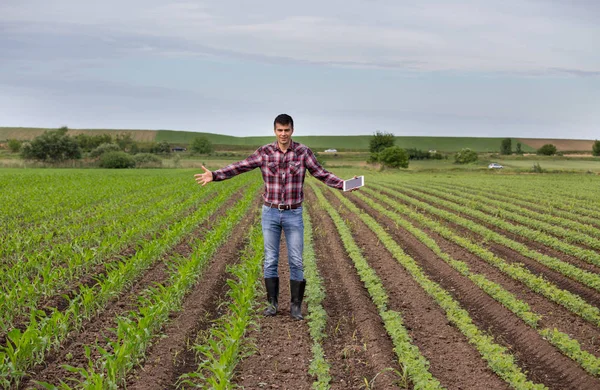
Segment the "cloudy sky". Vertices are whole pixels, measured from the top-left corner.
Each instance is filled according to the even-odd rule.
[[[235,1],[101,0],[0,0],[0,126],[157,129],[171,129],[239,135],[271,135],[273,118],[282,111],[294,116],[297,135],[328,134],[371,134],[378,129],[401,135],[491,136],[600,139],[600,3],[596,0],[481,0],[465,1],[373,0]]]

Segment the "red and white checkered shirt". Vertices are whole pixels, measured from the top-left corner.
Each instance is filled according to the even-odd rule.
[[[262,146],[246,159],[212,172],[214,181],[222,181],[251,170],[260,166],[265,185],[264,200],[269,203],[290,205],[303,202],[303,185],[307,169],[313,176],[332,188],[343,189],[343,180],[323,168],[319,163],[310,148],[297,142],[291,141],[290,147],[283,153],[276,142]]]

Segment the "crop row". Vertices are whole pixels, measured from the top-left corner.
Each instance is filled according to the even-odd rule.
[[[521,282],[532,290],[561,305],[595,325],[600,327],[600,310],[587,302],[577,295],[562,289],[540,276],[535,275],[519,263],[509,263],[474,242],[470,239],[456,234],[451,230],[432,219],[423,216],[417,219],[420,223],[479,257],[512,278]],[[381,187],[381,192],[394,196],[420,209],[453,222],[456,222],[457,216],[428,204],[414,199],[399,192]],[[402,213],[403,206],[396,200],[368,189],[364,190],[368,193],[376,197],[396,210]],[[469,223],[464,226],[469,227]]]
[[[361,280],[364,284],[384,323],[386,329],[393,342],[399,361],[406,369],[415,389],[440,389],[442,384],[428,371],[429,363],[414,344],[407,330],[404,326],[401,313],[388,309],[389,298],[380,279],[363,256],[361,251],[353,239],[349,228],[337,212],[329,203],[316,185],[311,180],[309,183],[315,194],[322,209],[326,210],[333,221],[349,256],[353,261]]]
[[[358,197],[375,210],[389,218],[412,234],[416,238],[430,249],[440,258],[462,275],[468,278],[477,286],[512,312],[531,327],[537,330],[540,335],[547,339],[567,356],[577,362],[587,371],[593,375],[600,375],[600,359],[581,349],[579,342],[568,335],[556,329],[539,329],[538,324],[542,317],[541,315],[532,311],[527,303],[519,299],[500,285],[491,281],[484,275],[472,272],[467,263],[455,259],[441,249],[435,241],[423,231],[417,228],[407,220],[401,217],[398,212],[416,221],[422,221],[426,218],[421,214],[414,212],[402,205],[397,204],[396,212],[389,211],[380,204],[361,194],[357,194]],[[374,197],[382,200],[386,198],[373,192],[369,193]]]
[[[317,378],[312,387],[317,390],[326,390],[330,388],[331,375],[330,374],[330,366],[325,357],[325,354],[321,342],[325,339],[326,335],[324,332],[327,321],[327,314],[322,305],[325,295],[322,278],[319,274],[317,266],[317,261],[313,245],[312,223],[309,214],[305,208],[303,213],[304,223],[304,252],[303,256],[304,264],[304,274],[307,281],[307,285],[305,293],[308,310],[307,320],[310,334],[313,341],[312,349],[313,357],[309,369],[309,373]]]
[[[91,230],[88,237],[80,237],[69,243],[55,247],[47,251],[40,250],[40,254],[9,269],[2,275],[3,293],[0,329],[4,331],[12,325],[12,319],[26,311],[35,310],[38,300],[43,296],[51,296],[74,280],[80,277],[98,264],[106,264],[107,257],[116,254],[124,248],[139,239],[144,235],[149,236],[161,231],[163,225],[181,217],[193,206],[205,201],[205,196],[192,196],[187,199],[175,191],[173,196],[164,198],[153,207],[144,207],[154,211],[142,218],[145,213],[125,214],[127,221],[117,218],[109,232]],[[97,236],[102,241],[97,245],[91,245],[88,241]],[[142,208],[143,204],[137,206]]]
[[[592,264],[600,265],[600,255],[593,250],[585,249],[564,242],[564,241],[582,244],[591,248],[600,249],[600,240],[583,233],[569,230],[516,213],[500,208],[487,206],[480,201],[474,202],[467,200],[461,195],[451,195],[448,190],[440,191],[429,188],[416,190],[404,185],[403,188],[426,199],[433,199],[429,196],[435,196],[436,201],[445,206],[451,207],[455,210],[494,225],[514,234],[539,242],[563,252],[577,257]],[[504,221],[505,218],[523,225],[517,225]],[[544,231],[562,238],[561,239],[542,233]]]
[[[438,284],[434,282],[426,275],[413,258],[406,254],[388,233],[372,218],[339,193],[331,191],[352,213],[357,215],[375,234],[390,253],[421,287],[440,307],[446,314],[447,319],[456,326],[476,349],[494,372],[513,387],[519,389],[545,389],[544,385],[531,382],[516,364],[513,357],[506,348],[494,342],[493,338],[482,331],[474,324],[470,316],[451,295]]]
[[[451,222],[466,228],[480,235],[486,239],[507,247],[516,251],[524,256],[532,259],[549,268],[559,272],[568,277],[599,291],[600,291],[600,276],[594,273],[590,272],[551,256],[536,251],[525,245],[472,221],[455,214],[430,206],[428,210],[432,208],[432,213],[443,217]],[[406,201],[419,207],[423,205],[429,205],[404,194],[404,192],[420,197],[431,202],[434,204],[446,207],[458,213],[464,213],[468,215],[473,215],[477,214],[466,207],[460,206],[453,203],[444,201],[439,198],[426,195],[419,192],[403,188],[401,192],[392,190],[393,194]],[[503,229],[507,225],[514,228],[516,226],[497,220],[495,221],[493,217],[486,217],[486,222],[497,226]],[[530,234],[524,233],[525,238],[528,235],[533,236],[542,235],[542,233],[531,231]],[[390,190],[386,187],[381,190],[385,192]],[[552,237],[553,240],[560,243],[559,239]],[[401,190],[396,185],[392,187]]]
[[[196,283],[211,258],[230,236],[235,226],[244,216],[255,199],[258,187],[255,183],[252,188],[237,202],[205,237],[197,239],[192,243],[192,253],[190,257],[176,262],[178,269],[173,269],[166,283],[156,285],[141,293],[140,306],[127,316],[117,318],[116,339],[109,342],[109,348],[97,347],[102,356],[93,362],[85,372],[80,372],[83,378],[79,382],[77,387],[89,388],[116,389],[125,385],[126,374],[143,358],[146,350],[169,318],[169,314],[180,309],[185,295]],[[60,385],[65,389],[70,388],[64,381]],[[94,348],[92,344],[87,348]]]
[[[495,190],[492,194],[488,191],[473,187],[461,184],[460,188],[461,194],[479,196],[485,199],[490,199],[499,201],[503,204],[519,205],[521,209],[530,210],[538,214],[547,215],[550,219],[555,216],[567,221],[571,221],[592,230],[585,230],[593,233],[600,230],[598,227],[599,222],[597,218],[586,216],[571,210],[565,210],[551,206],[542,204],[538,201],[530,200],[524,200],[517,198],[518,193],[499,190]],[[445,183],[435,183],[435,185],[444,190],[453,191],[457,186]]]
[[[241,262],[230,268],[230,273],[236,278],[227,280],[230,289],[228,293],[229,301],[226,314],[219,318],[209,331],[209,335],[200,344],[196,343],[193,347],[200,361],[195,372],[182,375],[179,382],[183,385],[200,386],[217,390],[232,389],[236,387],[231,381],[236,367],[239,362],[251,349],[245,336],[251,327],[256,327],[257,305],[256,299],[261,289],[261,264],[264,252],[262,234],[260,225],[254,225],[248,236],[249,242],[241,258]]]
[[[4,383],[16,382],[23,376],[26,369],[43,360],[46,352],[52,348],[57,348],[65,337],[72,331],[79,329],[85,320],[102,311],[106,304],[118,296],[125,287],[130,285],[165,252],[209,217],[235,190],[235,186],[231,186],[196,211],[168,227],[159,238],[142,242],[141,248],[131,257],[107,265],[107,273],[98,277],[98,283],[91,287],[83,285],[79,287],[79,291],[68,303],[67,308],[63,311],[55,309],[48,315],[41,311],[32,311],[30,322],[25,330],[14,329],[8,333],[7,346],[0,346],[0,379],[5,378]]]
[[[542,212],[533,211],[515,204],[512,199],[494,200],[488,196],[471,194],[466,192],[462,189],[452,188],[437,185],[435,184],[429,184],[423,189],[427,190],[432,187],[445,193],[459,196],[463,200],[463,204],[467,203],[476,209],[485,210],[489,210],[500,217],[505,217],[520,223],[524,223],[534,228],[542,230],[552,234],[564,237],[574,242],[579,242],[594,248],[599,247],[600,229],[593,226],[581,223],[556,215],[548,214],[546,210]],[[564,228],[558,228],[553,225],[559,225]],[[517,216],[527,218],[516,219]],[[494,207],[485,207],[485,205],[489,205]],[[536,225],[541,222],[545,223]],[[416,189],[412,185],[411,188]]]

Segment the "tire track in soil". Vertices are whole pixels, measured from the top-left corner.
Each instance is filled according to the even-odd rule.
[[[430,213],[424,210],[418,212],[440,222],[457,234],[468,238],[477,243],[484,248],[489,250],[509,263],[520,263],[531,272],[544,278],[553,283],[558,287],[569,291],[578,295],[592,305],[596,306],[600,306],[600,293],[593,289],[556,271],[555,271],[536,261],[523,255],[516,251],[503,245],[492,242],[487,242],[485,246],[481,241],[486,241],[484,237],[472,231],[453,222],[448,221]],[[450,212],[452,211],[441,206],[435,205],[417,197],[412,197],[437,208]],[[411,207],[408,203],[390,194],[391,198],[404,205]],[[497,233],[504,234],[501,230]]]
[[[496,341],[509,349],[514,355],[518,363],[532,381],[546,384],[549,388],[572,389],[589,389],[600,388],[600,381],[592,376],[546,341],[533,329],[528,326],[511,312],[481,290],[467,278],[455,271],[416,238],[388,218],[381,215],[356,197],[351,196],[354,203],[378,220],[395,239],[407,254],[414,258],[431,279],[438,283],[456,299],[469,313],[477,326],[493,335]]]
[[[312,358],[311,348],[312,344],[306,320],[300,321],[295,320],[290,317],[290,305],[291,297],[289,287],[289,268],[285,236],[282,232],[279,261],[279,273],[280,283],[279,290],[278,313],[273,317],[262,317],[262,307],[259,313],[258,328],[251,330],[247,336],[255,342],[255,352],[241,361],[232,380],[238,385],[248,389],[272,388],[281,389],[311,389],[313,378],[308,373],[310,362]],[[266,289],[258,298],[259,302],[266,302]],[[306,302],[302,303],[302,313],[306,318],[307,312]]]
[[[382,281],[385,289],[389,296],[389,305],[390,309],[401,313],[406,327],[414,343],[430,363],[430,372],[447,389],[506,389],[510,387],[490,369],[475,348],[470,345],[464,335],[450,323],[445,314],[437,304],[418,284],[387,250],[372,231],[362,221],[358,216],[352,213],[332,194],[326,192],[325,195],[333,206],[349,224],[354,239],[362,251],[365,257]],[[376,213],[369,211],[369,215],[375,217]]]
[[[490,280],[502,286],[521,300],[528,303],[531,309],[542,316],[542,320],[538,323],[540,328],[556,328],[578,340],[581,344],[582,349],[600,357],[600,332],[595,326],[558,304],[533,291],[520,282],[506,275],[477,256],[458,245],[450,241],[416,221],[404,215],[400,216],[424,232],[431,238],[435,240],[436,244],[453,258],[467,263],[472,272],[484,275]],[[389,231],[395,233],[398,238],[398,242],[402,242],[401,237],[411,234],[398,227],[397,229],[395,222],[387,217],[380,214],[356,197],[353,197],[352,201],[365,210],[373,210],[373,214],[379,223],[388,227]],[[371,199],[387,209],[394,212],[391,207],[371,197]]]
[[[327,336],[322,343],[325,355],[331,366],[330,373],[332,377],[331,389],[357,389],[364,385],[364,379],[371,380],[377,375],[374,388],[385,389],[395,389],[400,387],[395,383],[398,377],[385,369],[392,368],[401,372],[397,357],[393,349],[393,344],[384,327],[380,316],[344,247],[334,223],[325,210],[321,209],[312,190],[308,189],[305,193],[314,230],[313,241],[319,271],[324,281],[325,297],[322,304],[328,316],[325,332]]]
[[[173,315],[172,319],[166,327],[160,340],[149,349],[144,364],[129,375],[127,389],[136,390],[155,390],[175,389],[179,378],[182,374],[194,372],[197,368],[194,350],[187,347],[193,344],[198,334],[209,328],[214,320],[223,315],[225,307],[220,307],[220,303],[226,298],[226,294],[229,288],[226,282],[230,276],[226,269],[230,265],[237,263],[243,250],[247,243],[246,233],[257,219],[257,214],[254,209],[235,227],[231,239],[222,246],[210,262],[201,278],[192,292],[187,295],[183,303],[181,311]]]
[[[111,352],[112,348],[107,345],[106,339],[114,339],[115,335],[113,330],[116,326],[116,319],[121,316],[126,316],[129,311],[137,310],[138,297],[145,289],[157,283],[162,283],[166,281],[169,275],[168,269],[170,258],[176,256],[188,257],[191,253],[194,240],[203,237],[237,200],[236,194],[230,198],[220,207],[200,226],[172,248],[156,262],[136,281],[114,301],[108,304],[104,310],[96,316],[85,321],[80,331],[74,333],[62,343],[58,351],[49,352],[43,364],[34,367],[21,383],[19,389],[36,388],[33,380],[58,384],[59,380],[77,376],[65,370],[61,365],[70,365],[76,367],[87,367],[88,363],[83,346],[97,343]],[[92,348],[91,358],[95,360],[100,358],[99,352]]]

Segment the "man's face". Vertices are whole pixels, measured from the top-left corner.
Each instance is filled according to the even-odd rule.
[[[291,140],[291,137],[293,133],[293,129],[290,124],[286,125],[285,125],[277,123],[276,122],[274,131],[276,136],[279,143],[283,145],[287,145]]]

